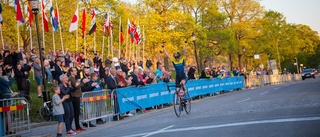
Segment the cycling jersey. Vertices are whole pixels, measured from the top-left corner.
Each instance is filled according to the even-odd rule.
[[[180,60],[176,61],[175,59],[173,60],[171,60],[173,64],[177,75],[184,74],[185,74],[184,70],[185,62],[185,58],[183,57],[181,57]]]

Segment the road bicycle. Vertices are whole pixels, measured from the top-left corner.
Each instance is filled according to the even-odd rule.
[[[182,88],[183,85],[180,86],[180,91],[177,92],[176,89],[174,94],[173,97],[173,105],[175,113],[177,117],[180,117],[182,111],[184,111],[188,114],[190,114],[191,110],[191,100],[188,90],[187,92],[187,88],[185,92],[184,92]],[[175,85],[168,85],[167,83],[167,88],[170,93],[171,93],[171,92],[170,88],[175,87],[177,86]]]
[[[46,122],[50,122],[53,118],[52,108],[51,101],[46,101],[48,102],[44,102],[43,104],[44,105],[39,108],[39,112],[41,119],[45,121]]]

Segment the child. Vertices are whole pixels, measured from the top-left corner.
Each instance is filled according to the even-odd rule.
[[[53,115],[55,115],[58,122],[57,135],[57,137],[62,137],[62,126],[64,122],[64,118],[63,117],[64,113],[64,109],[62,103],[64,101],[69,98],[69,95],[64,95],[61,100],[59,94],[60,94],[60,90],[59,86],[54,86],[53,85],[52,90],[54,93],[53,98],[52,96],[53,108]]]

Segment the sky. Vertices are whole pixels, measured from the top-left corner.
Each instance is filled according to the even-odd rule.
[[[320,4],[320,0],[260,0],[261,7],[262,6],[264,6],[266,10],[273,10],[282,13],[286,18],[287,23],[302,24],[310,26],[311,28],[312,29],[316,31],[320,34],[320,7],[319,9]],[[121,0],[127,2],[135,3],[138,0]]]

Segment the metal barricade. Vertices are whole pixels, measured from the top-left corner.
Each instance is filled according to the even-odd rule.
[[[24,134],[30,133],[30,123],[29,110],[30,110],[28,101],[24,98],[11,98],[9,99],[0,99],[0,122],[1,120],[0,124],[0,136],[18,136]]]
[[[103,118],[109,117],[109,122],[110,120],[110,116],[113,116],[113,100],[110,95],[108,90],[102,90],[100,91],[96,91],[86,92],[82,94],[82,115],[83,117],[82,122],[87,122]]]

